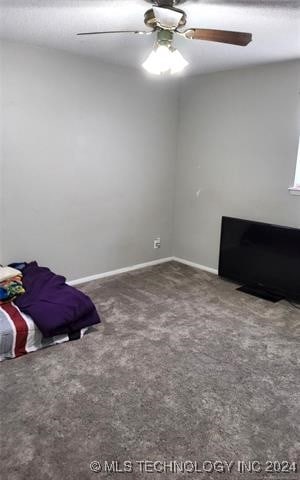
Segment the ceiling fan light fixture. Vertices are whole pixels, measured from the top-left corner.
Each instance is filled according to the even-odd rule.
[[[158,45],[150,54],[142,66],[150,73],[156,74],[158,75],[162,73],[166,73],[170,68],[170,57],[171,53],[168,47],[164,45]]]
[[[165,73],[169,73],[174,74],[181,72],[188,64],[188,63],[181,54],[180,52],[172,47],[164,45],[157,45],[142,65],[144,69],[153,74],[160,75]]]
[[[173,39],[177,35],[188,40],[195,40],[215,42],[245,47],[252,41],[252,34],[245,32],[203,28],[190,28],[182,30],[187,21],[187,16],[185,12],[173,6],[185,0],[146,0],[150,3],[154,3],[151,8],[144,13],[144,23],[149,28],[145,31],[129,30],[120,30],[84,32],[78,33],[77,35],[129,34],[149,35],[156,34],[156,41],[153,50],[142,65],[144,69],[152,74],[159,75],[170,73],[175,74],[180,72],[189,64],[182,55],[173,46]]]

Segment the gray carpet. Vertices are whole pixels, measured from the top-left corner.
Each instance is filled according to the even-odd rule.
[[[266,461],[299,461],[300,444],[299,354],[300,312],[284,302],[273,304],[235,291],[235,286],[212,275],[174,262],[86,284],[80,288],[92,297],[102,315],[103,324],[79,341],[50,348],[1,364],[1,480],[64,480],[100,478],[139,479],[187,478],[192,479],[221,479],[299,478],[299,473],[281,474],[242,474],[238,472],[238,461],[258,460],[264,469]],[[88,465],[93,461],[109,462],[133,461],[131,473],[93,473]],[[198,462],[194,468],[201,470],[205,461],[235,461],[231,474],[191,472],[193,467],[187,461]],[[174,462],[187,473],[158,473],[163,469],[168,470],[162,462]],[[143,460],[160,461],[154,473],[141,473],[152,464],[135,463]]]

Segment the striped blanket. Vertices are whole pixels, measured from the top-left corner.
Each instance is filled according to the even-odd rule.
[[[43,337],[40,331],[35,324],[30,316],[25,314],[12,302],[10,303],[2,304],[0,307],[0,361],[10,358],[18,357],[26,354],[55,344],[62,343],[75,338],[81,338],[87,329],[87,328],[82,329],[79,331],[77,336],[72,335],[72,339],[68,334],[64,334],[51,337]]]

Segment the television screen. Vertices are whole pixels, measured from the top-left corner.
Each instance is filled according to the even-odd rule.
[[[219,263],[219,275],[226,278],[243,284],[262,287],[276,294],[293,299],[300,300],[300,229],[286,227],[228,217],[222,217],[222,224]]]

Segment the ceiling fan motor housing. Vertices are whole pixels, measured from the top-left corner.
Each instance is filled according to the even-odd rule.
[[[153,9],[150,9],[145,12],[144,19],[144,21],[145,25],[149,27],[149,28],[156,29],[160,28],[160,26],[157,22]],[[182,16],[180,22],[179,21],[178,27],[183,27],[186,23],[186,15],[184,11],[174,8],[169,8],[169,10],[173,10],[178,12],[182,14]],[[167,30],[169,29],[164,29]]]

